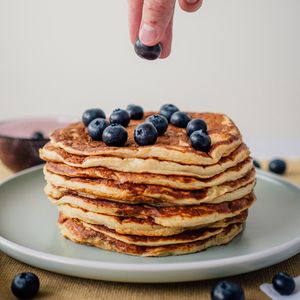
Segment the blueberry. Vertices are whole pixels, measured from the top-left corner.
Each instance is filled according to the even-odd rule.
[[[96,141],[101,141],[102,139],[102,135],[105,128],[109,126],[109,122],[106,120],[101,118],[97,118],[90,122],[90,123],[88,126],[88,132],[91,138]]]
[[[284,160],[280,159],[273,159],[275,160],[271,160],[269,164],[269,170],[274,173],[279,174],[281,175],[285,173],[286,169],[286,162]]]
[[[119,109],[115,109],[110,116],[110,123],[116,123],[121,125],[125,127],[127,127],[130,121],[130,117],[129,113],[125,110],[118,108]]]
[[[162,50],[162,48],[160,44],[158,44],[151,46],[144,45],[139,39],[137,39],[134,46],[134,49],[137,55],[142,58],[145,59],[149,60],[153,60],[157,59],[160,55]]]
[[[295,282],[293,277],[284,272],[279,272],[273,277],[272,282],[273,287],[279,294],[284,295],[291,295],[295,289]]]
[[[35,140],[41,140],[45,139],[44,134],[42,132],[38,131],[37,131],[33,133],[31,138]]]
[[[254,167],[260,169],[261,167],[260,162],[259,164],[259,160],[258,162],[255,158],[253,161],[253,165],[256,166]]]
[[[208,134],[201,130],[197,130],[192,133],[190,137],[190,142],[193,148],[200,151],[207,152],[210,150],[211,144],[211,140]]]
[[[144,112],[142,107],[137,105],[131,104],[127,106],[127,111],[129,114],[131,118],[131,119],[136,120],[141,120],[143,118]]]
[[[243,289],[236,283],[229,281],[225,281],[225,280],[216,283],[211,292],[211,299],[214,300],[244,300],[245,298]]]
[[[170,121],[171,115],[176,112],[180,110],[174,105],[172,104],[167,104],[163,105],[160,109],[160,115],[162,115],[167,118],[168,121]]]
[[[12,292],[17,298],[22,299],[29,299],[34,297],[37,293],[39,289],[40,284],[39,279],[36,275],[30,272],[22,272],[24,273],[17,274],[14,278],[11,284],[11,290]]]
[[[174,113],[173,113],[171,117],[170,121],[174,126],[182,128],[186,128],[187,124],[190,122],[191,118],[184,112],[178,111]]]
[[[205,133],[207,130],[207,126],[205,122],[201,119],[193,119],[187,124],[186,131],[188,136],[190,136],[194,131],[199,130],[203,130]]]
[[[102,139],[104,143],[108,146],[114,146],[119,147],[124,146],[125,142],[126,143],[128,136],[128,134],[126,130],[123,126],[119,124],[113,123],[104,129],[102,136]]]
[[[168,126],[168,122],[166,118],[164,116],[160,115],[151,115],[153,116],[149,116],[145,121],[146,122],[152,123],[156,129],[158,133],[158,135],[163,135],[166,131]]]
[[[134,131],[134,136],[135,142],[139,145],[143,146],[148,145],[154,145],[157,139],[158,133],[155,127],[152,123],[144,123],[137,126]]]
[[[83,113],[82,120],[85,126],[88,126],[91,121],[97,118],[101,118],[105,119],[105,113],[100,109],[88,109]]]

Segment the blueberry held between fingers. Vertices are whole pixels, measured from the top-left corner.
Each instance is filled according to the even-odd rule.
[[[186,131],[188,136],[190,136],[194,131],[199,130],[203,130],[205,133],[207,130],[207,125],[205,121],[201,119],[193,119],[187,124]]]
[[[105,128],[109,126],[109,122],[106,120],[101,118],[97,118],[90,122],[90,123],[88,126],[88,132],[91,138],[96,141],[101,141],[102,139],[102,135]]]
[[[134,48],[135,51],[138,56],[144,59],[150,60],[154,60],[158,58],[160,55],[162,51],[162,48],[160,44],[158,44],[151,46],[144,45],[138,38],[135,43]]]
[[[140,106],[132,104],[131,104],[127,106],[127,111],[129,114],[132,120],[141,120],[143,118],[144,114],[143,108]]]
[[[38,131],[37,131],[33,133],[31,137],[32,139],[37,140],[41,140],[45,139],[44,134],[42,132]]]
[[[260,169],[261,167],[260,163],[255,159],[253,160],[253,164],[255,167],[256,168]]]
[[[24,273],[17,274],[14,278],[11,284],[11,290],[14,295],[19,299],[30,299],[34,297],[37,293],[39,289],[40,284],[39,279],[36,275],[30,272],[22,272]]]
[[[201,130],[197,130],[192,133],[190,137],[190,142],[193,148],[200,151],[207,152],[210,150],[211,146],[211,140],[208,134]]]
[[[160,108],[160,115],[162,115],[169,121],[170,121],[171,115],[176,112],[180,110],[174,105],[172,104],[166,104],[164,105]]]
[[[293,277],[284,272],[279,272],[273,277],[272,282],[273,287],[279,294],[284,295],[291,295],[295,289],[295,282]]]
[[[275,160],[271,160],[269,164],[269,170],[274,173],[281,175],[285,173],[286,169],[286,162],[284,160],[280,159],[273,159]]]
[[[137,144],[142,146],[151,145],[155,144],[155,143],[157,139],[158,133],[155,127],[152,123],[144,123],[137,126],[134,131],[134,139]]]
[[[105,119],[105,115],[104,111],[100,109],[95,109],[95,108],[93,109],[89,109],[84,112],[82,116],[82,120],[85,126],[88,126],[90,122],[97,118],[101,118]]]
[[[153,124],[156,129],[158,133],[158,135],[163,135],[166,131],[168,127],[168,122],[166,118],[164,116],[160,115],[151,115],[153,116],[149,116],[145,121],[145,122],[149,122]]]
[[[211,292],[211,299],[214,300],[244,300],[245,298],[243,289],[236,283],[229,281],[219,281],[213,288]]]
[[[124,146],[127,140],[128,136],[128,134],[126,130],[122,125],[114,123],[105,128],[102,135],[102,139],[104,143],[108,146],[113,146],[120,147]]]
[[[115,109],[110,116],[110,123],[116,123],[121,125],[125,127],[127,127],[130,121],[130,116],[128,112],[126,110],[118,108],[119,109]]]
[[[186,128],[187,124],[190,122],[191,118],[184,112],[178,111],[174,113],[173,113],[170,119],[170,121],[174,126],[182,128]]]

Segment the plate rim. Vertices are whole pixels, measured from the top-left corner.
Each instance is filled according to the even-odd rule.
[[[93,269],[128,271],[143,271],[147,272],[160,271],[171,271],[190,270],[211,269],[217,267],[222,267],[239,265],[242,263],[247,263],[261,260],[271,255],[275,255],[297,247],[297,251],[293,250],[294,255],[300,251],[300,233],[299,236],[283,244],[251,254],[241,255],[227,258],[215,259],[207,261],[177,262],[173,262],[161,264],[160,261],[149,264],[142,264],[138,262],[134,263],[124,263],[120,262],[116,263],[112,262],[107,262],[94,260],[65,257],[44,252],[20,245],[5,238],[0,235],[0,250],[6,253],[6,249],[11,250],[15,253],[24,254],[32,258],[36,258],[49,263],[59,263],[63,265],[81,267],[87,267]],[[288,186],[297,191],[300,195],[300,187],[297,185],[275,174],[256,169],[258,177],[270,181],[275,181]],[[0,183],[0,188],[5,184],[17,178],[37,171],[43,168],[43,165],[39,165],[22,171],[12,175]],[[156,259],[160,259],[160,257],[156,257]]]

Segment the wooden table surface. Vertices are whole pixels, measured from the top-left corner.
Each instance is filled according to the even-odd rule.
[[[185,300],[202,299],[209,300],[211,287],[217,280],[212,280],[193,282],[161,284],[141,284],[119,283],[82,279],[53,273],[29,266],[14,259],[0,252],[0,300],[15,300],[10,291],[10,286],[12,278],[18,273],[28,271],[34,272],[39,276],[41,284],[40,292],[35,299],[72,300],[76,299],[93,300],[99,299],[120,300],[141,300],[172,299]],[[284,271],[294,276],[300,275],[300,254],[295,256],[279,264],[260,270],[229,278],[228,279],[239,283],[245,291],[246,300],[265,300],[270,299],[259,290],[259,285],[265,282],[270,282],[274,274],[280,271]],[[295,183],[300,184],[300,160],[288,161],[288,171],[285,178]],[[13,174],[8,169],[3,166],[0,161],[0,181]],[[263,169],[266,169],[267,162],[262,162]]]

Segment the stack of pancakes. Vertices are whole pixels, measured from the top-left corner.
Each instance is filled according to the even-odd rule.
[[[249,150],[242,140],[242,136],[233,122],[226,115],[211,113],[190,113],[191,118],[201,118],[207,123],[208,131],[212,143],[210,151],[206,153],[193,149],[190,145],[185,129],[176,127],[170,124],[165,134],[158,137],[156,144],[149,146],[138,146],[134,141],[133,133],[135,127],[144,121],[132,120],[127,128],[128,140],[124,147],[110,147],[101,142],[92,140],[82,122],[52,132],[51,140],[40,152],[41,158],[46,161],[44,172],[47,183],[45,190],[48,197],[59,208],[59,225],[62,235],[75,242],[92,245],[104,249],[133,255],[150,256],[176,255],[197,252],[212,246],[226,244],[241,232],[247,217],[248,209],[256,199],[253,193],[255,182],[255,172]],[[146,113],[145,117],[155,113]]]

